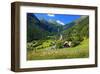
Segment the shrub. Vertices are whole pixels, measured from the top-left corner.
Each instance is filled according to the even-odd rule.
[[[59,48],[63,48],[63,41],[57,41],[56,43],[56,47]]]
[[[80,41],[74,41],[76,40],[72,41],[71,46],[72,47],[74,47],[80,44]]]

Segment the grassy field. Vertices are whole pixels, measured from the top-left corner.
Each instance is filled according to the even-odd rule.
[[[88,58],[89,56],[89,39],[86,39],[80,43],[81,44],[75,47],[65,48],[53,50],[52,48],[52,50],[46,49],[40,49],[35,51],[33,50],[27,52],[27,60],[42,60],[47,59],[45,60],[50,59],[63,59],[67,58],[65,59],[78,58]]]

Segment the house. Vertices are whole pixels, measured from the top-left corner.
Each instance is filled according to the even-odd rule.
[[[72,42],[70,41],[65,41],[63,46],[66,47],[71,47]]]

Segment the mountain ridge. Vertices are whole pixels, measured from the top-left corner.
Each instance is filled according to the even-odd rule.
[[[72,31],[73,33],[73,30],[79,31],[77,30],[80,29],[82,30],[82,26],[84,29],[84,24],[86,26],[86,29],[88,29],[88,26],[86,24],[90,24],[86,22],[90,21],[88,20],[86,20],[84,19],[88,19],[90,17],[86,16],[81,16],[81,18],[73,21],[67,24],[63,25],[62,25],[56,22],[58,21],[54,20],[50,20],[46,21],[45,19],[38,19],[33,13],[29,13],[28,15],[27,13],[27,41],[37,40],[40,39],[44,39],[48,36],[50,36],[57,35],[58,33],[58,35],[62,33],[70,36],[70,34],[69,33],[72,33],[73,35]],[[68,33],[68,35],[67,33],[69,31],[71,32]],[[84,20],[85,20],[85,23],[84,22]],[[66,33],[65,33],[63,32],[67,32]],[[81,24],[82,22],[83,24]]]

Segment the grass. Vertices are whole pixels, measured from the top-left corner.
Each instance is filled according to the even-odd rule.
[[[51,49],[52,50],[48,49],[44,49],[36,50],[37,51],[32,50],[27,52],[27,60],[43,60],[47,59],[45,60],[50,59],[63,59],[67,58],[65,59],[78,58],[88,58],[89,56],[89,39],[86,39],[80,43],[81,44],[75,47],[66,48],[58,49],[53,49],[55,50]]]

